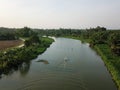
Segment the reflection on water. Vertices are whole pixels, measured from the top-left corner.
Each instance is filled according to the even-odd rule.
[[[19,68],[20,74],[23,76],[27,75],[27,74],[29,71],[31,62],[24,62]]]
[[[35,62],[41,62],[45,64],[49,64],[50,63],[46,60],[39,60]]]
[[[28,75],[27,74],[29,71],[31,62],[29,61],[26,62],[23,62],[21,65],[12,67],[11,68],[7,68],[3,69],[0,73],[0,78],[2,78],[2,76],[8,75],[8,76],[12,75],[15,71],[19,71],[22,76]]]

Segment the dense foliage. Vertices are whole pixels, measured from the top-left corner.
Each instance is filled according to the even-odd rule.
[[[29,37],[35,33],[36,32],[33,32],[30,28],[26,27],[19,29],[16,30],[17,35],[20,37]]]
[[[13,29],[4,28],[0,28],[0,40],[14,40],[18,39],[17,35],[15,34],[15,30]]]

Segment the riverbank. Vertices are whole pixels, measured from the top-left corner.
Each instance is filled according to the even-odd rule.
[[[40,54],[44,52],[51,44],[54,40],[50,38],[46,38],[48,37],[44,38],[41,38],[41,43],[39,44],[32,45],[28,47],[24,47],[26,46],[19,48],[15,48],[6,50],[6,52],[0,52],[0,75],[2,74],[6,74],[10,72],[11,69],[15,68],[15,69],[19,67],[19,64],[20,66],[23,62],[27,62],[35,58]]]
[[[118,65],[120,61],[120,56],[118,56],[112,53],[110,47],[106,44],[98,44],[92,47],[92,48],[97,51],[98,54],[100,55],[104,62],[108,70],[112,76],[112,77],[118,88],[118,90],[120,90],[120,72],[119,65]],[[75,39],[80,40],[83,42],[88,42],[89,44],[90,40],[91,39],[84,39],[80,37],[70,36],[64,36],[67,38],[71,38]]]

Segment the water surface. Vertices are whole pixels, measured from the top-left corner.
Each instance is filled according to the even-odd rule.
[[[62,38],[56,38],[55,42],[41,55],[40,55],[35,59],[30,62],[25,63],[20,67],[18,71],[12,71],[11,74],[7,75],[2,75],[2,77],[0,80],[0,90],[117,90],[115,85],[113,81],[112,80],[111,76],[107,70],[103,62],[100,57],[100,56],[97,55],[96,52],[91,49],[87,43],[82,43],[78,40]]]

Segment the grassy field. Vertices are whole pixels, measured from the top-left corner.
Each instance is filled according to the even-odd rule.
[[[8,40],[6,41],[0,41],[0,50],[2,50],[13,47],[18,46],[24,43],[23,42],[22,40]]]

